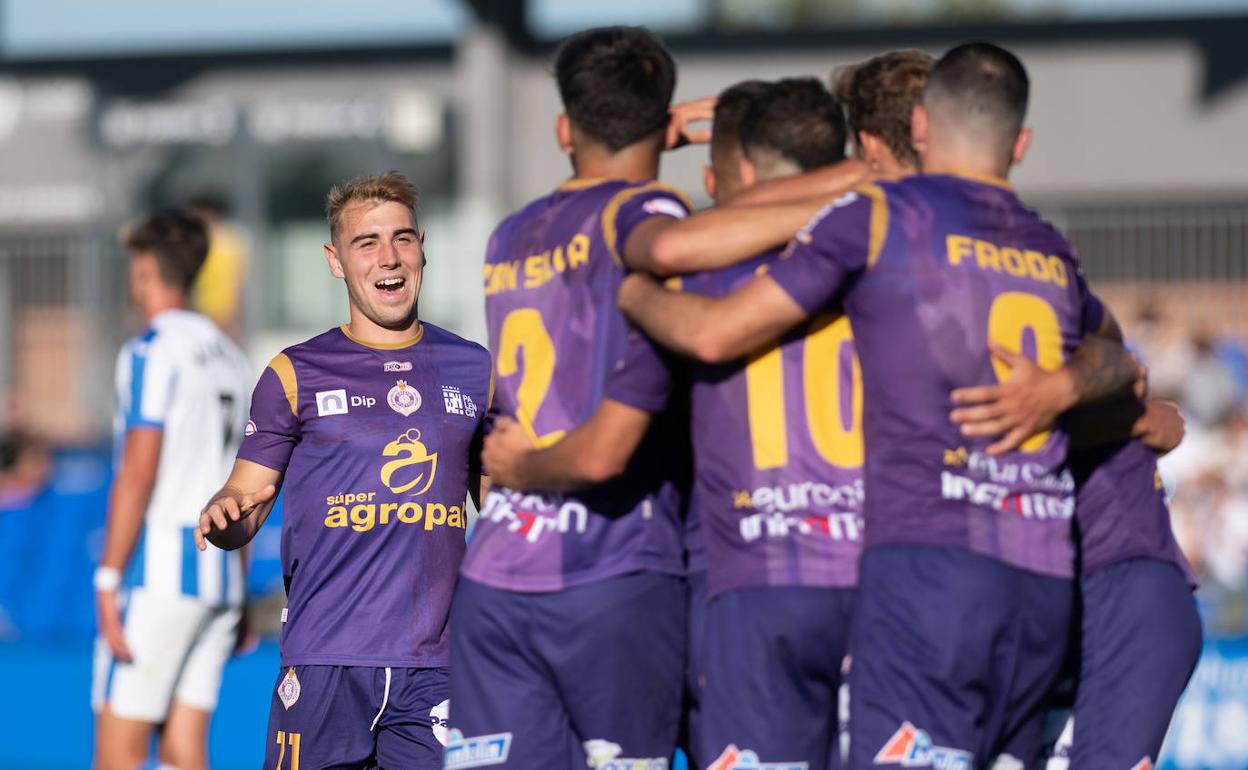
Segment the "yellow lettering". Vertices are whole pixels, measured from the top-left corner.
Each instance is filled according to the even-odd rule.
[[[963,259],[969,257],[972,252],[971,239],[967,236],[952,234],[947,236],[947,253],[950,264],[956,265],[960,265]]]
[[[390,514],[399,508],[398,504],[394,503],[384,503],[380,505],[379,512],[379,524],[384,525],[389,524]]]
[[[567,251],[568,263],[570,268],[575,268],[580,265],[587,264],[589,258],[590,244],[589,237],[582,233],[578,233],[571,241],[568,245]]]
[[[347,519],[348,513],[346,508],[342,506],[334,506],[329,509],[328,514],[324,522],[325,526],[331,528],[347,526]]]
[[[974,240],[974,248],[978,267],[982,269],[991,269],[998,272],[1001,271],[999,252],[994,244],[980,240]]]
[[[1047,282],[1051,282],[1051,278],[1049,274],[1048,263],[1044,255],[1033,250],[1026,250],[1023,255],[1026,261],[1028,273],[1032,279]]]
[[[1065,264],[1059,256],[1049,256],[1048,261],[1052,282],[1058,286],[1064,288],[1068,285],[1068,278]]]
[[[1027,267],[1022,254],[1018,249],[1008,247],[1000,250],[1000,255],[1006,270],[1009,274],[1018,277],[1026,276],[1027,271]]]
[[[376,510],[374,505],[357,504],[351,508],[350,516],[352,523],[352,529],[358,532],[362,532],[369,531],[374,526],[375,520]]]
[[[421,518],[423,512],[419,504],[412,502],[405,502],[398,508],[397,517],[400,522],[411,524],[418,522]]]
[[[449,514],[446,521],[448,527],[464,528],[465,526],[464,518],[462,510],[459,506],[451,506],[449,509]]]
[[[558,246],[553,250],[552,257],[552,264],[555,272],[561,274],[565,272],[566,266],[563,254],[563,248]]]
[[[428,503],[425,507],[425,530],[430,530],[436,525],[445,524],[448,512],[446,507],[439,503]]]
[[[538,255],[529,256],[525,261],[525,278],[524,287],[530,289],[539,287],[548,281],[553,277],[551,273],[549,251]]]

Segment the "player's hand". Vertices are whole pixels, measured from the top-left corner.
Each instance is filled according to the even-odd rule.
[[[1153,399],[1145,402],[1145,414],[1136,422],[1134,434],[1144,445],[1163,455],[1175,449],[1185,437],[1185,421],[1176,403],[1167,400]]]
[[[272,499],[276,493],[276,485],[270,484],[258,492],[242,494],[231,490],[224,491],[208,503],[201,513],[198,527],[195,532],[195,541],[199,550],[205,550],[207,546],[207,536],[216,531],[224,531],[232,524],[251,514],[255,509]]]
[[[1136,381],[1133,387],[1134,395],[1141,400],[1146,400],[1148,393],[1148,369],[1134,354],[1130,354],[1131,359],[1136,363],[1138,373]]]
[[[495,420],[493,429],[485,439],[482,454],[482,462],[486,473],[493,484],[517,488],[524,488],[524,481],[520,472],[520,465],[524,454],[532,450],[534,446],[528,434],[517,421],[509,417],[500,417]]]
[[[648,274],[633,271],[624,278],[617,292],[617,306],[630,320],[634,320],[636,311],[643,305],[649,292],[658,288],[658,283]]]
[[[98,628],[114,658],[120,662],[129,663],[133,660],[125,639],[124,630],[116,591],[97,591],[96,596]]]
[[[669,111],[670,117],[665,140],[665,149],[672,150],[691,144],[703,144],[711,142],[711,128],[690,130],[690,123],[709,121],[713,120],[715,106],[717,101],[716,97],[707,97],[673,105]]]
[[[1002,437],[987,448],[987,454],[995,456],[1015,450],[1028,438],[1051,427],[1059,415],[1073,403],[1073,383],[1069,374],[1063,369],[1044,371],[1027,356],[990,343],[991,353],[1011,368],[1008,380],[996,385],[961,388],[954,390],[951,397],[954,404],[960,405],[951,412],[951,420],[961,426],[961,435],[968,437]]]

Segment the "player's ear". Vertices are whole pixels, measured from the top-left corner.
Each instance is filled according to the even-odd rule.
[[[573,144],[572,129],[570,120],[566,113],[561,113],[556,117],[555,128],[556,139],[561,151],[566,154],[572,154],[573,150]]]
[[[912,145],[921,158],[926,152],[928,144],[929,125],[928,114],[923,104],[917,103],[912,110],[911,127]]]
[[[1020,131],[1014,143],[1012,150],[1011,165],[1017,165],[1022,161],[1029,148],[1032,137],[1032,130],[1028,127],[1023,127]]]
[[[703,178],[704,188],[707,194],[712,200],[716,200],[716,182],[714,170],[712,166],[708,164],[703,166]]]
[[[332,243],[326,243],[323,247],[325,257],[331,273],[335,278],[344,279],[345,275],[335,247]]]

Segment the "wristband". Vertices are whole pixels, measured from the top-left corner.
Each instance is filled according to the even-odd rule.
[[[101,592],[114,592],[118,590],[121,584],[122,574],[118,569],[101,565],[94,571],[93,581],[95,590]]]

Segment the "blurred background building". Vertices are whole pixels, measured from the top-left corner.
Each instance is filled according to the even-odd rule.
[[[1032,152],[1013,180],[1024,199],[1047,213],[1079,246],[1091,284],[1115,310],[1151,371],[1154,391],[1182,402],[1191,434],[1164,467],[1177,486],[1174,511],[1181,540],[1201,575],[1209,649],[1172,734],[1167,766],[1248,769],[1248,556],[1248,47],[1248,1],[1234,0],[632,0],[617,5],[570,0],[375,0],[366,7],[324,0],[225,0],[195,4],[134,0],[0,0],[0,567],[0,723],[29,725],[30,740],[0,742],[0,768],[82,767],[90,755],[87,647],[93,628],[90,574],[101,541],[116,349],[136,329],[125,303],[125,258],[116,240],[122,224],[154,206],[191,206],[213,222],[213,252],[196,291],[198,305],[240,340],[258,371],[279,348],[346,320],[346,303],[321,258],[323,196],[333,182],[396,167],[418,182],[429,257],[421,316],[484,342],[480,265],[489,230],[513,207],[550,189],[571,172],[551,137],[559,100],[548,71],[558,38],[589,25],[643,23],[664,35],[679,62],[678,100],[710,95],[743,78],[818,74],[891,48],[918,47],[935,54],[968,37],[1000,41],[1020,54],[1032,74]],[[218,767],[253,766],[262,748],[263,715],[274,666],[271,643],[231,668],[213,745]],[[261,594],[280,591],[275,526],[257,541],[252,586]],[[703,149],[675,151],[664,164],[663,178],[706,199],[699,188]],[[43,719],[61,710],[75,740],[41,741]]]

